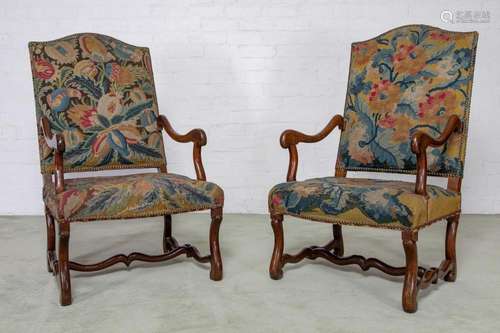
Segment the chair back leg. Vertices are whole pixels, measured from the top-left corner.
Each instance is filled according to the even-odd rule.
[[[164,218],[164,223],[163,244],[163,252],[165,253],[169,252],[173,250],[179,246],[177,241],[172,235],[172,216],[170,215],[165,215]]]
[[[332,226],[333,232],[333,237],[334,241],[333,252],[336,256],[341,257],[344,255],[344,246],[342,230],[342,226],[340,225],[335,224]]]

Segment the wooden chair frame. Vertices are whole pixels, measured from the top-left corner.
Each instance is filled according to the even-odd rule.
[[[376,258],[368,258],[358,255],[344,256],[344,247],[341,224],[333,224],[333,239],[324,246],[310,246],[293,255],[284,253],[283,214],[271,214],[271,223],[275,238],[273,251],[269,270],[271,278],[277,280],[282,278],[284,265],[288,263],[297,263],[306,258],[313,260],[320,257],[340,266],[356,264],[364,271],[374,268],[393,276],[404,276],[404,282],[402,296],[402,305],[405,312],[414,313],[417,309],[417,295],[419,290],[427,288],[431,284],[435,284],[440,279],[451,282],[455,281],[457,276],[456,237],[460,214],[455,215],[447,218],[447,224],[445,244],[445,258],[438,267],[425,268],[418,265],[417,245],[418,235],[418,230],[402,229],[402,241],[406,259],[406,265],[402,267],[391,266]],[[411,139],[411,148],[417,159],[417,167],[415,187],[415,194],[426,196],[427,170],[427,160],[426,151],[428,147],[437,147],[445,144],[452,134],[463,130],[461,120],[454,115],[449,118],[445,129],[438,138],[433,138],[424,132],[416,132]],[[287,175],[287,181],[295,181],[298,167],[298,157],[297,144],[302,143],[313,143],[321,141],[331,133],[335,128],[344,129],[344,120],[342,116],[336,114],[325,127],[318,133],[314,135],[309,135],[293,130],[286,130],[281,134],[280,141],[281,146],[289,151],[289,163]],[[462,177],[448,177],[448,190],[460,193]],[[347,177],[347,171],[336,167],[335,177]]]
[[[223,215],[223,208],[211,208],[211,221],[209,237],[210,255],[201,256],[197,248],[189,244],[179,245],[177,241],[172,234],[172,215],[164,215],[163,254],[151,255],[135,252],[126,255],[118,254],[95,264],[83,264],[70,261],[69,256],[70,222],[65,220],[58,221],[58,248],[56,254],[56,236],[55,219],[46,207],[45,211],[47,234],[47,259],[48,271],[54,275],[59,284],[61,305],[70,305],[72,301],[70,270],[89,272],[102,270],[118,263],[123,263],[128,267],[133,261],[158,262],[169,260],[183,254],[201,263],[211,263],[210,279],[217,281],[221,280],[223,276],[223,268],[219,243],[219,230]],[[201,156],[201,147],[207,144],[206,133],[201,129],[194,129],[185,134],[180,134],[175,131],[166,117],[160,114],[157,121],[158,127],[163,130],[175,141],[183,143],[193,142],[193,160],[197,179],[205,181],[206,177]],[[56,193],[64,192],[64,180],[63,157],[65,150],[65,143],[62,135],[52,133],[47,117],[42,117],[40,123],[45,141],[50,148],[54,150],[55,155],[54,162],[55,169],[53,182],[52,175],[44,175],[44,185],[55,186]],[[158,172],[168,173],[166,167],[161,167]]]

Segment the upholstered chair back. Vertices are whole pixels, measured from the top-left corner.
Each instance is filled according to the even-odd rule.
[[[410,140],[413,133],[418,130],[424,130],[435,138],[442,132],[450,116],[457,115],[463,122],[463,132],[453,134],[448,143],[441,147],[428,149],[428,174],[438,176],[462,176],[464,164],[472,83],[478,33],[474,32],[451,32],[424,25],[411,25],[394,29],[372,39],[352,44],[351,59],[345,108],[345,130],[342,132],[336,168],[349,170],[412,173],[416,171],[416,158],[410,147]]]
[[[66,148],[64,155],[64,168],[66,172],[126,168],[162,167],[165,163],[162,138],[156,122],[158,110],[149,50],[145,48],[132,46],[110,37],[96,34],[85,33],[73,35],[47,42],[30,42],[29,46],[32,69],[38,128],[40,158],[42,173],[54,172],[53,161],[54,155],[41,136],[40,117],[47,116],[52,131],[63,135]]]

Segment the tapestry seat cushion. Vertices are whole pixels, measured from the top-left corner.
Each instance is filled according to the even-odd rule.
[[[209,209],[223,206],[224,197],[223,190],[214,183],[191,179],[182,175],[159,173],[144,173],[131,175],[69,179],[65,180],[65,189],[62,193],[56,194],[53,186],[45,186],[44,191],[44,201],[53,216],[59,220],[80,221],[113,219],[154,216]]]
[[[364,225],[376,226],[397,229],[415,229],[437,220],[441,219],[459,212],[461,205],[461,198],[460,194],[437,186],[427,185],[428,197],[414,193],[415,184],[410,182],[354,178],[346,178],[324,177],[278,184],[272,188],[269,194],[269,209],[272,214],[282,214],[295,216],[307,219],[341,224]]]

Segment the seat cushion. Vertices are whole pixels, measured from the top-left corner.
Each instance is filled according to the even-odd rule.
[[[418,228],[429,223],[459,212],[461,200],[460,194],[432,185],[427,186],[428,197],[414,193],[415,184],[410,182],[377,180],[371,179],[324,177],[300,181],[281,183],[272,188],[269,195],[269,208],[271,213],[297,216],[306,219],[345,224],[368,225],[399,229]]]
[[[69,179],[65,180],[65,191],[56,195],[53,186],[49,186],[44,189],[44,200],[51,213],[59,220],[64,219],[71,221],[81,221],[155,216],[215,208],[223,205],[224,197],[223,190],[216,184],[204,181],[194,180],[184,176],[173,174],[153,173],[131,175]]]

